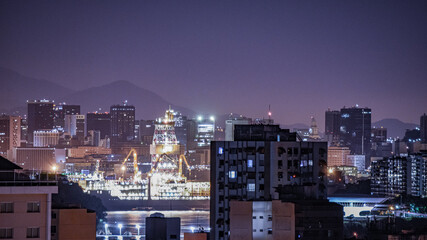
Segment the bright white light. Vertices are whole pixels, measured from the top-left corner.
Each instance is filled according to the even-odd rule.
[[[190,227],[191,230],[193,234],[194,233],[195,227]]]
[[[214,116],[210,116],[210,120],[213,121],[215,120],[215,117]]]
[[[109,225],[107,223],[104,224],[104,225],[106,229]]]
[[[202,116],[198,116],[197,119],[198,121],[202,121],[203,120]]]
[[[122,228],[124,226],[122,224],[118,224],[118,228]]]
[[[121,170],[122,168],[123,172],[125,170],[125,166],[122,166]]]
[[[136,225],[136,229],[137,227],[139,230],[140,226],[141,225]]]
[[[52,168],[53,171],[56,171],[57,167],[54,165]]]

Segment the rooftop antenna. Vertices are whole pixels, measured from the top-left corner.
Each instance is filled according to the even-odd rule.
[[[271,119],[271,115],[272,115],[271,111],[271,107],[269,103],[269,111],[268,112],[269,122],[270,124]]]

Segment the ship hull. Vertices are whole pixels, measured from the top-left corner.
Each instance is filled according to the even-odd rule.
[[[89,194],[100,198],[103,204],[107,209],[107,211],[117,211],[140,210],[209,210],[210,204],[210,200],[122,200],[117,197],[112,196],[106,192],[98,193],[96,191]]]

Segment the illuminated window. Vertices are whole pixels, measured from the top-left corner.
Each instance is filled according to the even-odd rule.
[[[229,171],[229,178],[234,179],[237,177],[236,171]]]
[[[252,168],[253,166],[253,160],[252,159],[248,159],[247,162],[247,166],[248,168]]]
[[[255,184],[253,183],[249,183],[247,186],[247,191],[252,192],[256,191],[255,190]]]
[[[218,154],[222,155],[223,153],[223,148],[221,147],[219,147],[218,152]]]

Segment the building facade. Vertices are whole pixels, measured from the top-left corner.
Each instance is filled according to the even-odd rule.
[[[115,105],[111,106],[110,110],[111,118],[111,126],[112,144],[115,144],[119,142],[125,142],[134,140],[135,122],[135,107],[131,105],[127,105],[127,102],[122,105]]]
[[[21,145],[21,118],[17,116],[11,116],[4,115],[0,116],[0,155],[4,156],[5,157],[7,156],[7,152],[11,150],[13,148],[20,147]]]
[[[14,148],[12,151],[12,158],[15,163],[19,166],[26,170],[46,171],[51,172],[54,166],[59,167],[59,163],[65,163],[66,159],[66,149],[46,148]]]
[[[340,147],[332,146],[328,148],[328,166],[345,166],[347,163],[347,156],[350,155],[350,149],[347,147]]]
[[[379,160],[373,161],[371,171],[371,194],[373,195],[394,197],[400,195],[427,196],[427,154],[412,154],[404,157],[395,156]]]
[[[54,128],[54,115],[55,117],[54,108],[54,102],[49,100],[33,100],[31,101],[27,101],[28,113],[27,117],[28,127],[28,142],[33,142],[33,135],[34,131],[39,130],[50,130]]]
[[[339,142],[340,130],[340,115],[341,117],[340,111],[331,111],[329,108],[325,113],[325,137],[328,142],[329,145],[334,145],[338,143]]]
[[[211,230],[211,239],[229,239],[230,229],[230,201],[234,200],[247,201],[255,201],[276,200],[280,198],[276,188],[282,186],[293,186],[303,192],[312,199],[326,199],[327,142],[297,142],[294,134],[282,130],[276,125],[241,125],[235,129],[235,141],[216,141],[211,143]]]
[[[357,105],[356,107],[346,108],[341,108],[340,129],[340,142],[342,146],[346,146],[350,148],[351,154],[358,155],[363,155],[367,156],[366,162],[365,166],[369,166],[370,162],[368,161],[370,157],[371,145],[371,108],[359,108]]]
[[[101,139],[105,139],[107,137],[111,137],[111,117],[110,113],[104,112],[106,113],[99,113],[96,112],[92,113],[87,113],[86,116],[87,131],[96,130],[100,131],[100,135]]]
[[[51,240],[51,208],[52,194],[58,193],[58,188],[56,182],[42,181],[35,180],[30,183],[26,180],[21,180],[14,171],[22,169],[4,158],[0,157],[0,171],[2,171],[0,178],[0,234],[1,238],[14,239],[26,239],[30,238]],[[7,184],[3,183],[3,181],[7,181]]]
[[[75,239],[84,240],[91,240],[96,239],[96,214],[95,212],[80,208],[70,208],[58,208],[52,209],[51,232],[51,240],[71,240]]]
[[[68,115],[79,115],[80,113],[80,105],[68,105],[64,103],[54,104],[54,127],[59,129],[63,129],[65,125],[65,116]]]
[[[226,120],[225,125],[225,141],[234,141],[234,131],[235,125],[248,125],[252,123],[252,120],[253,119],[242,116],[238,116],[236,117],[230,114],[229,119]]]
[[[34,131],[33,138],[33,146],[36,147],[53,147],[59,144],[60,133],[58,130],[54,129],[55,130],[42,130]]]

